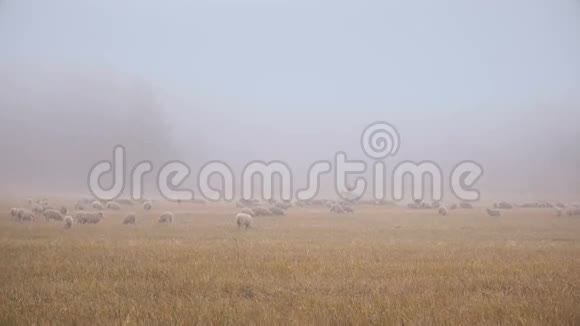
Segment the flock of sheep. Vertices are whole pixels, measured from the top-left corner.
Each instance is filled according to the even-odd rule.
[[[22,222],[31,222],[35,221],[38,215],[42,215],[47,222],[62,222],[66,229],[70,229],[74,223],[81,224],[98,224],[105,216],[103,209],[118,211],[122,209],[121,204],[130,205],[135,204],[131,201],[127,200],[108,201],[104,203],[100,201],[85,199],[78,201],[74,206],[75,212],[70,214],[68,208],[64,206],[57,209],[50,206],[47,199],[42,199],[36,200],[28,199],[28,208],[11,208],[11,216]],[[159,223],[172,223],[174,219],[173,212],[164,212],[159,218]],[[123,224],[136,224],[137,218],[135,213],[129,213],[123,220]],[[152,209],[152,202],[146,199],[142,204],[143,209],[147,211]]]
[[[487,215],[493,217],[498,217],[502,215],[502,210],[510,210],[516,208],[542,208],[555,209],[556,215],[560,217],[565,215],[570,216],[580,216],[580,205],[578,204],[566,205],[560,202],[553,203],[547,202],[535,202],[520,204],[514,204],[504,201],[493,203],[493,208],[486,208]],[[452,210],[460,209],[474,209],[473,205],[470,203],[464,202],[457,204],[453,204],[449,206],[446,206],[437,201],[431,204],[425,203],[419,200],[417,200],[412,203],[408,204],[407,208],[414,209],[437,209],[439,214],[445,216]]]
[[[75,224],[97,224],[105,217],[104,210],[120,211],[123,205],[135,205],[134,201],[123,199],[113,201],[103,202],[96,200],[84,199],[77,202],[72,213],[64,206],[57,208],[50,206],[47,199],[32,200],[28,199],[28,208],[11,208],[11,216],[22,222],[33,222],[38,215],[42,215],[46,221],[63,223],[65,229],[69,229]],[[263,202],[256,200],[242,200],[235,203],[239,210],[235,216],[236,225],[240,228],[247,229],[252,227],[254,218],[262,216],[285,216],[288,209],[294,207],[311,208],[319,208],[324,207],[328,208],[331,214],[354,214],[354,205],[372,205],[381,206],[394,205],[385,201],[343,201],[336,201],[321,199],[304,201],[300,200],[295,202],[271,200]],[[561,203],[537,202],[521,204],[512,204],[505,201],[493,203],[493,208],[486,208],[487,216],[498,217],[502,215],[502,210],[508,210],[516,208],[544,208],[555,209],[557,216],[580,216],[580,204],[566,205]],[[427,209],[436,210],[439,215],[446,216],[453,210],[460,209],[474,209],[472,204],[464,202],[447,206],[439,202],[427,203],[417,200],[407,205],[407,209]],[[164,212],[159,217],[158,222],[164,224],[173,223],[175,215],[171,212]],[[137,215],[133,213],[128,213],[123,220],[122,224],[137,224]],[[145,200],[139,203],[146,212],[153,208],[153,201]]]

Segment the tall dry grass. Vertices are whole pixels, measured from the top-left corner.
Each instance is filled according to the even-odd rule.
[[[135,226],[120,225],[125,212],[107,212],[106,220],[97,225],[74,225],[70,231],[58,224],[42,222],[20,224],[11,219],[8,210],[12,203],[0,203],[0,324],[183,324],[278,325],[457,324],[580,325],[580,218],[556,218],[551,210],[515,210],[500,218],[489,218],[480,210],[459,210],[444,218],[431,211],[360,207],[354,215],[332,216],[324,209],[292,209],[287,217],[257,218],[254,229],[245,232],[237,229],[233,219],[233,207],[222,205],[199,206],[165,203],[146,213],[137,208],[139,223]],[[176,222],[171,225],[158,225],[157,217],[164,209],[176,212]]]

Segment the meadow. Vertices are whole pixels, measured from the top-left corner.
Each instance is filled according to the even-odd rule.
[[[445,218],[433,210],[412,210],[394,207],[356,206],[355,214],[331,215],[327,208],[291,208],[284,217],[256,217],[252,228],[246,231],[237,228],[234,219],[235,206],[230,204],[156,203],[151,211],[144,211],[138,206],[120,211],[106,211],[104,221],[94,225],[75,225],[68,231],[60,223],[48,223],[39,218],[33,223],[19,223],[10,216],[10,208],[19,205],[13,201],[2,201],[0,205],[0,324],[115,325],[159,324],[272,325],[366,325],[441,324],[464,325],[484,324],[521,325],[580,325],[580,217],[557,217],[551,209],[514,209],[497,218],[488,217],[482,208],[453,211]],[[175,213],[175,222],[167,226],[157,223],[158,216],[167,209]],[[137,225],[122,225],[121,221],[129,210],[137,213]]]

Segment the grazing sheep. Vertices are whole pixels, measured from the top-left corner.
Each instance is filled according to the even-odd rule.
[[[174,214],[171,212],[166,212],[162,214],[159,219],[159,223],[169,224],[173,222],[174,218]]]
[[[37,214],[41,214],[45,211],[45,207],[41,205],[37,204],[34,204],[32,208],[32,212],[36,213]]]
[[[255,213],[254,217],[255,216],[257,217],[260,216],[271,216],[272,214],[272,213],[269,209],[259,206],[255,207],[254,206],[253,210]]]
[[[106,203],[106,208],[112,210],[120,210],[121,208],[120,204],[117,204],[119,203],[112,201],[110,201]]]
[[[241,209],[240,212],[241,213],[247,214],[251,216],[255,216],[256,213],[251,208],[245,207]]]
[[[350,206],[344,206],[343,204],[342,208],[345,213],[353,214],[354,212],[353,208]]]
[[[151,210],[152,206],[151,202],[147,201],[143,203],[143,206],[144,210]]]
[[[59,210],[51,209],[47,209],[43,214],[46,220],[50,221],[51,220],[59,221],[63,221],[63,217]]]
[[[64,228],[66,229],[70,229],[72,227],[73,223],[73,218],[70,216],[66,216],[64,219]]]
[[[471,203],[463,202],[459,204],[460,208],[465,209],[473,209],[473,205]]]
[[[522,208],[538,208],[538,203],[532,202],[526,202],[528,203],[523,203],[523,204],[519,206]]]
[[[497,217],[501,216],[501,211],[493,209],[491,209],[487,208],[486,211],[489,216],[493,217]]]
[[[64,206],[63,205],[60,209],[60,213],[63,215],[66,215],[68,211],[68,209]]]
[[[247,229],[251,227],[253,219],[251,215],[243,213],[238,213],[236,216],[236,221],[238,228],[242,228]]]
[[[495,204],[494,207],[498,209],[513,209],[513,205],[507,202],[503,201],[500,202]]]
[[[279,216],[283,216],[285,215],[285,211],[284,210],[277,207],[273,207],[268,210],[270,211],[272,215]]]
[[[34,220],[34,214],[32,214],[32,212],[26,209],[20,208],[12,208],[11,211],[11,216],[16,218],[19,221],[27,220],[26,221],[30,220],[30,221]],[[31,216],[33,218],[29,219],[27,218]],[[23,219],[23,216],[27,217]]]
[[[14,217],[18,217],[20,212],[24,209],[18,208],[12,208],[11,211],[11,216]]]
[[[123,223],[123,224],[127,225],[128,224],[136,224],[136,215],[134,213],[130,213],[124,218]]]
[[[414,202],[413,203],[409,203],[407,206],[407,208],[412,209],[419,209],[421,207],[420,204],[418,204]]]
[[[96,224],[100,222],[104,217],[104,216],[103,212],[77,212],[79,213],[75,214],[75,218],[79,224]]]
[[[22,222],[33,222],[35,218],[35,215],[30,211],[25,209],[21,209],[18,214],[18,220]]]
[[[440,206],[438,209],[438,213],[439,215],[444,216],[448,215],[448,209],[444,206]]]
[[[243,207],[253,207],[258,205],[258,201],[256,200],[248,200],[241,198],[237,203],[237,204],[240,208]]]
[[[520,206],[523,208],[554,208],[554,205],[550,203],[546,202],[528,202],[530,203],[525,203]]]
[[[279,202],[275,204],[275,207],[285,210],[286,210],[292,207],[292,204],[290,203]]]
[[[91,205],[92,208],[98,210],[103,210],[104,208],[101,202],[97,201],[94,201]]]
[[[333,214],[344,214],[345,212],[343,207],[339,205],[335,205],[331,207],[330,212]]]
[[[422,204],[421,202],[420,208],[425,209],[431,209],[433,208],[432,205],[423,202]]]

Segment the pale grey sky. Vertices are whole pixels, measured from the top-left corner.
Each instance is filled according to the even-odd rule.
[[[341,148],[359,156],[358,137],[365,124],[383,119],[397,125],[404,139],[400,158],[431,159],[449,163],[464,159],[481,160],[487,168],[488,184],[496,191],[516,191],[546,187],[552,191],[580,193],[580,156],[578,123],[580,116],[580,2],[576,0],[404,1],[300,1],[278,0],[154,1],[2,0],[0,8],[0,80],[16,80],[34,90],[39,102],[45,102],[42,96],[75,92],[73,85],[90,93],[92,82],[121,86],[136,80],[151,85],[156,99],[163,105],[166,123],[171,127],[173,145],[188,159],[282,159],[304,163],[329,157]],[[4,95],[3,106],[16,110],[22,102],[13,91]],[[108,110],[115,105],[100,107],[79,99],[74,102],[77,110]],[[59,111],[58,107],[37,103],[37,110]],[[97,94],[108,94],[107,86]]]

